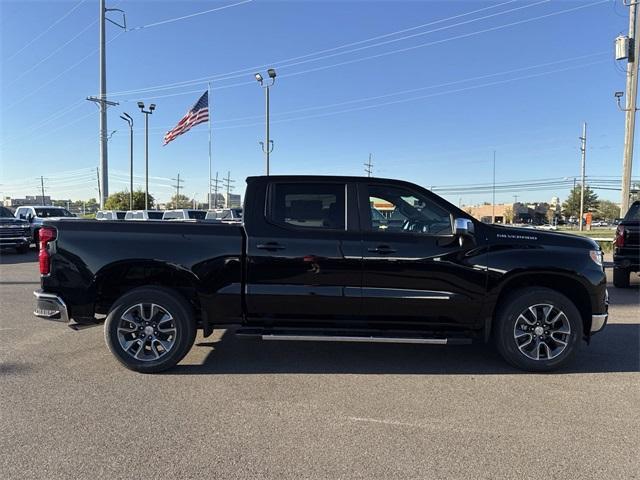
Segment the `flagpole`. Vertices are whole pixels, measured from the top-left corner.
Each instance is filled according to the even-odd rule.
[[[209,193],[208,202],[208,209],[211,210],[212,208],[212,202],[211,198],[212,194],[212,187],[211,183],[212,177],[212,150],[211,117],[212,113],[211,104],[211,82],[208,82],[208,106],[209,110],[208,121],[208,145],[209,167],[209,172],[208,189]]]

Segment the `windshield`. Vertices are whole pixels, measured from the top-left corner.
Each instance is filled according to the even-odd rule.
[[[35,211],[37,217],[47,218],[52,217],[71,217],[75,216],[67,210],[63,208],[36,208]]]
[[[10,210],[8,208],[4,207],[0,207],[0,217],[3,218],[7,217],[11,217],[13,218],[14,216]]]
[[[190,220],[191,219],[205,219],[206,217],[207,212],[198,210],[192,210],[188,212]]]
[[[634,202],[629,209],[624,219],[625,221],[632,220],[636,221],[640,221],[640,202]]]

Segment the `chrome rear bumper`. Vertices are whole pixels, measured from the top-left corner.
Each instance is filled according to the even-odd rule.
[[[40,318],[48,320],[67,323],[69,322],[69,318],[67,306],[61,298],[54,294],[46,293],[41,290],[37,290],[33,292],[37,300],[34,315]]]

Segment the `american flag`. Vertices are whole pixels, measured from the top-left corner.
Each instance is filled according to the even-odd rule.
[[[208,95],[208,91],[206,91],[199,99],[174,128],[166,133],[164,137],[164,141],[163,145],[166,145],[180,135],[190,130],[194,126],[201,123],[209,121]]]

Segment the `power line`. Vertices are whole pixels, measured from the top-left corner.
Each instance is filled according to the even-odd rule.
[[[53,56],[84,33],[95,25],[96,20],[88,25],[74,36],[66,42],[55,49],[46,56],[26,70],[12,79],[6,86],[10,86],[43,63]]]
[[[504,24],[468,33],[454,36],[434,41],[411,46],[399,49],[368,56],[352,59],[328,65],[321,66],[301,71],[288,74],[280,75],[280,77],[290,77],[355,63],[405,52],[420,48],[436,45],[455,40],[471,37],[477,35],[527,23],[575,11],[605,3],[610,0],[598,0],[598,1],[525,19]],[[115,92],[109,95],[117,96],[183,87],[197,84],[209,79],[219,81],[224,78],[225,80],[236,77],[220,75],[199,78],[185,81],[134,90]],[[228,88],[246,84],[252,82],[242,82],[244,83],[227,86],[219,86],[215,89]],[[285,68],[288,66],[274,63],[277,68]],[[550,0],[542,0],[546,2]]]
[[[213,189],[213,208],[218,208],[218,192],[221,181],[218,177],[218,172],[216,172],[215,177],[215,179],[211,179],[211,181]],[[209,206],[211,207],[212,201],[211,203],[211,199],[209,199]]]
[[[574,70],[606,62],[608,60],[601,60],[583,64],[575,65],[533,74],[520,76],[507,79],[484,83],[461,88],[437,92],[430,94],[383,102],[330,112],[301,116],[296,116],[289,118],[277,120],[273,120],[272,123],[283,123],[293,121],[316,118],[346,113],[413,101],[488,87],[498,85],[539,77],[551,74]],[[485,77],[496,76],[500,74],[490,74],[459,81],[455,81],[433,86],[414,89],[366,98],[342,102],[335,104],[298,109],[298,111],[306,111],[326,108],[353,103],[365,102],[371,99],[388,97],[402,94],[406,92],[416,91],[438,87],[444,85],[451,85],[470,81]],[[259,126],[263,123],[245,123],[247,124],[234,125],[219,127],[213,126],[213,130],[221,130]],[[155,130],[165,132],[168,127],[157,127],[151,130]],[[217,123],[232,122],[240,119],[218,121]],[[513,71],[530,69],[536,67],[525,67],[527,68],[513,70]],[[281,113],[280,115],[285,115],[294,111]],[[599,53],[593,56],[602,55]]]
[[[364,110],[413,101],[472,90],[509,83],[520,80],[535,78],[546,75],[572,70],[606,62],[606,60],[602,60],[574,66],[528,75],[497,81],[435,93],[427,95],[416,96],[408,98],[379,103],[324,113],[303,116],[299,116],[286,119],[275,120],[271,123],[283,123],[293,121],[317,118],[356,111]],[[221,127],[214,127],[214,130],[219,130],[262,125],[259,123],[246,124]]]
[[[176,182],[173,186],[176,190],[176,195],[174,205],[176,209],[179,208],[180,194],[181,183],[185,183],[183,182],[185,181],[180,179],[180,173],[178,173],[176,178],[172,178],[172,180]]]
[[[78,61],[67,68],[54,77],[45,82],[41,84],[36,88],[32,90],[27,94],[12,103],[4,108],[9,109],[15,106],[21,104],[23,101],[32,96],[55,81],[68,72],[79,65],[98,52],[98,48],[90,53],[83,57]],[[109,44],[114,41],[121,36],[125,32],[121,32],[116,35],[110,40],[105,44]]]
[[[133,93],[138,93],[152,89],[165,89],[170,87],[185,86],[185,83],[192,84],[211,79],[223,79],[224,77],[235,78],[229,76],[243,76],[254,71],[274,65],[280,67],[287,62],[290,62],[331,52],[385,38],[444,22],[499,7],[508,4],[513,3],[518,0],[510,0],[505,2],[460,14],[415,26],[353,42],[326,49],[321,50],[298,56],[288,58],[266,64],[249,67],[221,74],[216,74],[185,81],[171,83],[158,86],[111,93],[109,95],[119,95]]]
[[[371,177],[371,175],[373,171],[372,154],[370,152],[369,155],[368,162],[364,164],[365,166],[365,173],[367,173],[367,177]]]
[[[239,2],[199,12],[183,16],[165,20],[141,26],[135,27],[128,29],[128,31],[140,30],[179,21],[214,12],[219,11],[238,6],[248,3],[253,2],[253,0],[244,0]]]
[[[223,187],[226,188],[226,193],[227,193],[225,201],[225,206],[226,208],[230,207],[230,193],[233,189],[234,188],[232,184],[235,183],[235,180],[232,180],[230,176],[230,171],[228,171],[227,177],[223,178]]]
[[[34,37],[22,47],[7,58],[7,62],[12,59],[27,48],[32,44],[38,40],[47,33],[53,28],[66,18],[78,8],[88,0],[82,0],[74,6],[70,10],[39,34]]]

